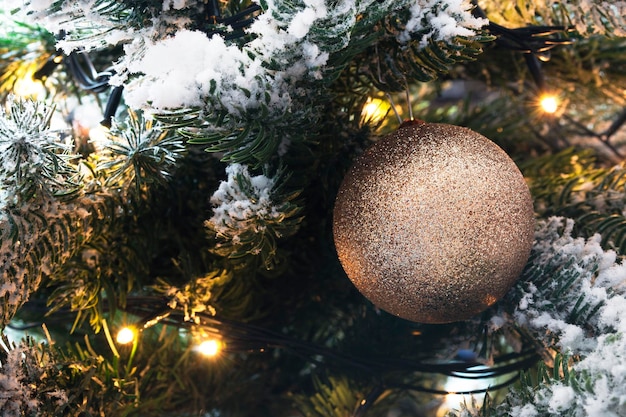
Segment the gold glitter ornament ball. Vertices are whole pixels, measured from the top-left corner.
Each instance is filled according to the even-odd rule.
[[[344,179],[337,197],[334,210],[333,231],[338,257],[347,275],[361,293],[378,307],[402,318],[423,323],[446,323],[467,319],[484,310],[503,296],[516,281],[528,259],[534,236],[535,222],[531,195],[522,175],[515,164],[502,149],[485,137],[469,129],[451,125],[413,121],[407,123],[366,150],[357,160]]]

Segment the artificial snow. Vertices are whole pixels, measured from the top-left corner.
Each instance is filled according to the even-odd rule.
[[[549,411],[556,413],[561,412],[569,408],[576,395],[572,387],[561,385],[563,384],[555,384],[552,388],[552,395],[549,401]]]
[[[47,368],[47,364],[38,362],[39,356],[36,347],[29,346],[26,342],[22,342],[17,346],[9,347],[3,346],[6,353],[2,355],[4,359],[1,364],[0,369],[0,411],[3,417],[10,417],[33,416],[38,415],[39,401],[37,397],[37,384],[41,378],[46,377],[46,372],[55,372]],[[59,389],[48,393],[49,398],[55,398],[59,404],[68,401],[67,394]]]
[[[595,285],[605,287],[610,287],[622,285],[626,282],[626,265],[622,264],[615,264],[616,260],[616,254],[613,252],[604,257],[606,262],[610,262],[613,264],[608,267],[604,267],[600,266],[601,270],[595,280]]]
[[[274,204],[271,197],[275,181],[263,175],[251,176],[246,166],[239,164],[231,164],[225,169],[228,176],[227,180],[222,182],[209,201],[214,205],[213,216],[207,221],[218,236],[226,238],[236,244],[239,242],[241,234],[250,231],[257,232],[261,231],[263,220],[278,219],[283,215]],[[245,183],[250,184],[250,187],[242,188]]]
[[[472,35],[486,22],[470,15],[471,3],[465,0],[337,0],[299,0],[292,2],[269,0],[263,2],[264,10],[245,31],[250,35],[251,40],[242,46],[226,40],[219,34],[209,35],[188,29],[190,22],[180,11],[197,7],[195,0],[163,0],[160,12],[142,28],[132,28],[100,11],[91,1],[53,3],[49,0],[34,0],[25,6],[21,5],[27,17],[54,33],[64,30],[67,34],[56,46],[68,52],[78,49],[88,50],[115,45],[124,45],[124,55],[113,65],[116,74],[110,79],[111,85],[124,85],[126,103],[133,108],[152,112],[193,107],[211,112],[223,110],[239,119],[249,113],[258,114],[261,106],[269,118],[297,112],[298,99],[307,97],[301,82],[323,80],[332,53],[338,53],[351,45],[352,33],[362,16],[385,7],[390,14],[410,8],[410,17],[405,26],[405,30],[398,40],[403,44],[416,37],[423,47],[431,39],[437,41]],[[53,12],[52,3],[59,6]]]
[[[225,48],[223,40],[217,36],[212,42],[203,32],[182,30],[177,32],[175,36],[148,46],[142,58],[129,64],[128,69],[132,72],[142,72],[145,76],[130,84],[129,90],[126,94],[126,100],[132,107],[143,107],[144,103],[150,103],[153,108],[160,109],[175,107],[185,104],[192,106],[198,106],[202,104],[200,97],[201,89],[196,77],[205,67],[205,61],[213,59],[217,55],[219,61],[220,52]],[[150,88],[140,88],[140,86],[146,84],[150,80]]]
[[[469,1],[461,0],[416,0],[410,9],[411,16],[406,25],[405,30],[398,35],[398,41],[402,43],[406,43],[413,38],[416,33],[420,35],[420,45],[425,47],[431,39],[435,41],[449,40],[457,36],[462,36],[466,37],[475,35],[477,30],[489,23],[488,20],[475,17],[471,14],[472,5]]]
[[[599,323],[603,328],[610,329],[626,334],[626,299],[622,297],[613,297],[607,300],[606,300],[599,316]]]
[[[44,11],[52,7],[57,0],[30,0],[28,4],[28,6],[31,10],[36,11]],[[19,1],[20,5],[23,5],[23,1]]]
[[[297,39],[302,39],[307,35],[314,22],[318,19],[325,18],[328,14],[328,12],[324,0],[304,0],[305,8],[295,13],[288,27],[287,32],[292,35]]]
[[[163,6],[162,10],[165,11],[170,10],[168,9],[180,10],[186,7],[187,5],[187,1],[185,0],[166,0],[163,2]]]
[[[511,416],[520,417],[534,417],[538,416],[538,412],[536,408],[533,404],[524,404],[526,405],[512,407],[511,412]]]
[[[612,250],[605,250],[600,246],[601,236],[597,235],[587,239],[573,236],[574,220],[554,217],[539,223],[530,263],[527,267],[529,280],[521,279],[516,289],[518,304],[513,314],[517,326],[526,327],[549,352],[555,345],[570,361],[570,378],[573,382],[567,385],[567,380],[558,380],[540,385],[535,391],[534,404],[519,404],[519,397],[514,389],[510,394],[510,406],[504,405],[498,408],[501,416],[510,415],[530,417],[541,415],[561,416],[565,415],[592,417],[626,416],[626,267]],[[574,322],[572,313],[585,304],[597,310],[582,323]]]

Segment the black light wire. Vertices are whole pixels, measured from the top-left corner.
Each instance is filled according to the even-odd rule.
[[[457,360],[436,363],[402,358],[378,356],[360,356],[334,350],[322,345],[297,339],[275,331],[249,323],[241,322],[201,312],[196,314],[200,323],[185,320],[185,315],[180,309],[171,309],[168,305],[168,299],[161,297],[129,297],[125,307],[119,310],[139,318],[135,326],[141,331],[156,324],[170,326],[181,329],[190,329],[199,327],[225,341],[224,351],[228,352],[263,353],[270,350],[279,349],[320,367],[328,367],[333,362],[370,375],[377,382],[356,408],[351,417],[364,417],[366,412],[385,391],[391,389],[407,390],[437,395],[485,393],[505,387],[517,381],[521,372],[532,367],[540,358],[535,349],[525,349],[518,353],[510,353],[494,358],[492,366],[487,366],[481,362]],[[477,389],[461,391],[448,391],[420,385],[394,382],[382,375],[386,374],[410,373],[433,374],[464,379],[476,379],[495,378],[514,374],[498,384]],[[74,313],[67,308],[62,308],[49,315],[46,320],[48,324],[56,322],[63,323]],[[47,311],[45,300],[34,300],[28,302],[24,307],[32,310]],[[21,331],[41,326],[43,322],[32,322],[19,325],[9,322],[8,327]],[[103,311],[109,310],[105,304]]]
[[[494,366],[486,367],[482,362],[458,360],[448,362],[436,363],[391,357],[363,357],[336,351],[321,345],[293,338],[271,330],[248,323],[240,322],[200,312],[196,314],[200,321],[200,326],[219,335],[228,340],[227,347],[232,343],[231,351],[263,351],[274,348],[283,349],[302,357],[319,362],[315,358],[320,357],[359,369],[366,370],[373,375],[383,372],[412,372],[433,373],[456,378],[472,379],[493,378],[531,367],[538,359],[538,355],[534,349],[527,349],[517,353],[510,353],[494,359]],[[154,308],[155,303],[163,305],[164,301],[147,297],[130,301],[124,309],[127,313],[142,317],[140,323],[152,322],[155,317],[162,317],[159,323],[180,328],[193,328],[198,324],[184,320],[184,314],[178,310],[170,310],[166,307]]]

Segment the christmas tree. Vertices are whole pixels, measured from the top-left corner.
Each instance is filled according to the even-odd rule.
[[[626,3],[594,0],[516,2],[447,0],[90,0],[11,0],[2,5],[0,37],[0,298],[0,413],[4,416],[270,416],[274,417],[455,416],[626,416],[626,166],[626,36]],[[473,394],[450,406],[451,394]],[[496,162],[511,158],[510,175]]]

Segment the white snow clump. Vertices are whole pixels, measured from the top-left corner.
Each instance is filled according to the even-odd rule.
[[[227,180],[223,180],[209,201],[214,205],[213,215],[208,221],[210,227],[215,231],[217,235],[237,244],[242,233],[251,231],[256,233],[264,230],[257,230],[263,227],[261,220],[279,219],[284,214],[272,203],[271,195],[276,181],[263,175],[251,176],[246,166],[239,164],[232,164],[226,167]]]

